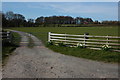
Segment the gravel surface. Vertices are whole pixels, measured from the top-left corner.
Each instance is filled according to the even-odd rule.
[[[11,56],[10,57],[6,65],[6,66],[3,67],[3,78],[118,78],[118,65],[116,64],[112,64],[100,62],[90,60],[86,59],[78,58],[71,56],[69,56],[54,52],[50,50],[43,45],[41,41],[34,36],[27,33],[16,31],[13,32],[18,32],[21,36],[22,37],[20,45],[21,45],[20,47],[15,50],[13,55]],[[34,44],[35,46],[32,48],[28,48],[27,46],[29,42],[29,40],[28,36],[31,36],[32,40],[33,38]]]

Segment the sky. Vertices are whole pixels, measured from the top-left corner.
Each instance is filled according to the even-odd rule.
[[[2,10],[4,13],[8,11],[13,11],[14,13],[18,13],[24,15],[28,20],[29,18],[36,19],[37,17],[44,16],[54,16],[52,15],[61,16],[70,16],[75,17],[92,18],[94,20],[104,21],[105,20],[118,20],[118,2],[3,2],[2,5]]]
[[[2,2],[119,2],[119,0],[2,0]]]

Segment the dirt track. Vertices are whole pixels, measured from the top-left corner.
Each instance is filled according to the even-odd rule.
[[[28,36],[30,35],[28,34],[23,32],[15,31],[13,32],[17,32],[21,35],[22,39],[21,42],[21,46],[15,50],[13,55],[11,56],[10,57],[6,65],[3,69],[3,78],[117,78],[118,76],[118,65],[116,64],[111,64],[100,62],[93,61],[85,59],[73,57],[74,56],[68,56],[58,53],[52,51],[45,47],[40,40],[35,37],[36,36],[31,35],[32,40],[33,38],[34,44],[35,46],[32,48],[28,48],[27,46],[29,42]]]

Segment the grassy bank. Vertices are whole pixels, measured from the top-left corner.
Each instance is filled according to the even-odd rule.
[[[98,50],[84,49],[85,48],[81,49],[83,48],[78,48],[64,47],[56,46],[52,45],[50,46],[49,47],[49,48],[56,52],[59,52],[66,55],[69,55],[77,57],[89,59],[99,61],[108,62],[112,62],[117,63],[120,58],[119,53],[117,52],[106,51]]]
[[[3,42],[2,47],[2,57],[3,63],[5,59],[10,55],[11,55],[11,52],[17,48],[18,46],[19,48],[20,36],[20,35],[16,33],[13,32],[12,34],[13,36],[12,42]]]

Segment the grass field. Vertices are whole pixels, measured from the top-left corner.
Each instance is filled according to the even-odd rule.
[[[20,28],[12,28],[10,29],[21,31],[27,32],[32,34],[39,38],[39,39],[43,41],[44,45],[46,43],[48,36],[48,32],[62,33],[77,34],[83,34],[87,32],[88,33],[90,34],[88,35],[96,35],[107,36],[105,35],[117,36],[118,34],[118,27],[24,27]],[[52,49],[54,51],[59,52],[66,55],[71,55],[73,56],[85,58],[99,61],[110,62],[118,62],[118,60],[120,57],[118,52],[103,51],[99,51],[87,49],[70,48],[64,47],[52,46],[48,46],[48,48]]]
[[[33,34],[39,38],[45,43],[47,41],[48,33],[49,32],[62,33],[77,34],[83,34],[87,32],[88,33],[90,34],[88,35],[99,35],[103,36],[101,35],[106,36],[106,35],[117,36],[118,34],[118,27],[24,27],[20,28],[10,28],[12,29],[21,31],[28,32]]]

